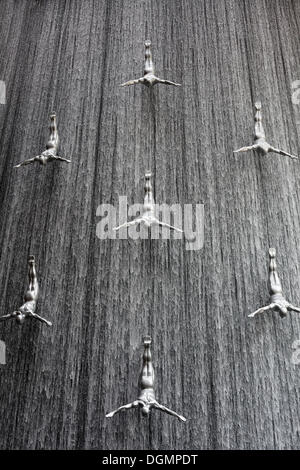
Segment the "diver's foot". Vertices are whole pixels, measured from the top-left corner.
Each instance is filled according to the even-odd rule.
[[[258,102],[255,102],[255,106],[256,110],[261,110],[262,105],[260,101],[256,101]]]
[[[275,258],[276,254],[276,249],[274,248],[269,248],[269,254],[270,258]]]

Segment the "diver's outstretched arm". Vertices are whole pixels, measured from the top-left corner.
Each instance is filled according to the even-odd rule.
[[[288,307],[288,311],[289,310],[293,311],[298,312],[300,313],[300,308],[294,306],[290,304]]]
[[[275,308],[276,304],[274,303],[272,303],[267,306],[263,307],[248,315],[248,317],[253,317],[258,314],[263,313],[269,310],[273,310],[271,309]]]
[[[157,77],[156,78],[158,83],[160,83],[168,85],[176,86],[180,86],[182,85],[168,80],[161,79]]]
[[[13,314],[8,314],[0,317],[0,322],[12,319],[16,316]]]
[[[19,168],[19,167],[33,163],[38,160],[39,156],[35,156],[37,157],[34,157],[30,159],[24,161],[14,166],[14,168]]]
[[[124,83],[120,84],[121,87],[134,85],[137,84],[142,83],[144,82],[144,78],[142,76],[141,78],[128,81]]]
[[[39,315],[35,313],[31,312],[30,311],[30,316],[31,316],[36,319],[43,323],[44,323],[48,326],[52,326],[52,323]]]
[[[113,416],[121,411],[133,408],[134,406],[134,404],[132,403],[131,403],[121,406],[115,410],[107,414],[106,415],[107,419],[108,418],[114,417]]]
[[[155,402],[152,406],[159,410],[166,413],[176,417],[181,421],[184,422],[186,421],[186,418],[185,418],[174,411],[162,405],[161,405],[157,402]]]
[[[141,221],[141,219],[139,218],[137,219],[132,220],[134,221],[128,222],[127,222],[117,227],[114,227],[113,230],[116,231],[121,230],[119,229],[135,225],[140,223]]]
[[[69,163],[71,163],[71,160],[67,159],[63,157],[57,156],[53,156],[53,159],[56,160],[63,161]]]
[[[269,152],[273,152],[284,156],[287,156],[292,159],[298,159],[298,157],[291,154],[282,150],[278,149],[274,147],[271,147],[269,150]]]
[[[258,145],[254,144],[255,145],[247,146],[243,147],[237,150],[234,150],[233,153],[246,152],[252,150],[254,150],[258,148]]]
[[[178,232],[183,233],[184,233],[183,230],[180,229],[176,227],[170,225],[164,222],[158,221],[158,225],[162,227],[166,227]]]

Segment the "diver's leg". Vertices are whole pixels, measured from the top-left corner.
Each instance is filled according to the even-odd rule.
[[[271,295],[274,294],[282,294],[282,287],[280,279],[278,273],[277,269],[276,256],[276,252],[275,248],[269,248],[269,290]]]
[[[151,337],[147,335],[144,339],[144,344],[143,363],[141,375],[141,379],[140,384],[142,389],[146,388],[150,388],[154,386],[154,371],[152,361],[152,357],[150,348],[151,342]]]
[[[29,289],[32,293],[33,290],[34,292],[37,296],[38,284],[36,271],[35,262],[35,257],[32,255],[30,255],[28,259],[29,271],[28,269],[29,283]],[[32,300],[37,300],[35,299],[34,299]]]
[[[256,102],[255,105],[256,110],[255,119],[255,139],[265,139],[265,132],[262,123],[261,103],[262,102]]]
[[[54,113],[53,112],[50,116],[50,136],[46,146],[47,149],[52,149],[53,147],[56,151],[57,150],[59,138],[58,135],[57,127],[56,114]]]

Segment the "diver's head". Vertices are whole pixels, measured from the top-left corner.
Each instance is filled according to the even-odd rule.
[[[149,416],[150,412],[150,408],[149,405],[144,405],[142,409],[142,415],[145,417]]]
[[[19,324],[23,324],[25,320],[25,314],[23,312],[19,311],[15,312],[16,314],[16,322]]]
[[[285,307],[281,307],[279,311],[279,313],[281,317],[281,318],[285,318],[288,314],[288,309]]]
[[[32,265],[35,263],[35,257],[33,255],[29,255],[28,259],[28,263]]]

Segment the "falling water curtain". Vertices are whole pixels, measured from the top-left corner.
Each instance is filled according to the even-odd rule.
[[[265,133],[273,145],[300,155],[300,34],[300,2],[295,0],[201,0],[21,1],[1,0],[0,39],[0,221],[0,299],[1,315],[11,313],[21,304],[27,281],[27,255],[35,254],[40,285],[38,312],[53,322],[52,329],[30,320],[20,327],[12,321],[0,324],[0,339],[5,345],[6,361],[0,363],[0,449],[299,449],[300,391],[300,360],[295,353],[300,336],[300,314],[294,313],[283,319],[271,312],[250,320],[246,315],[268,302],[268,247],[274,245],[285,295],[296,305],[300,304],[300,163],[271,153],[264,157],[254,152],[234,155],[232,150],[253,143],[254,101],[261,100]],[[192,250],[184,239],[122,239],[96,236],[102,204],[114,206],[117,224],[121,197],[127,197],[127,206],[143,202],[143,174],[152,171],[155,200],[158,204],[203,206],[204,241]],[[187,416],[186,424],[154,410],[147,420],[135,409],[106,420],[105,413],[136,398],[142,351],[142,336],[151,334],[157,400]],[[16,169],[12,166],[43,151],[49,135],[49,114],[56,111],[61,156],[71,159],[71,164],[49,163],[44,167],[36,164]],[[156,85],[152,90],[142,85],[121,88],[118,84],[143,75],[145,39],[151,39],[156,75],[181,83],[183,87]]]

